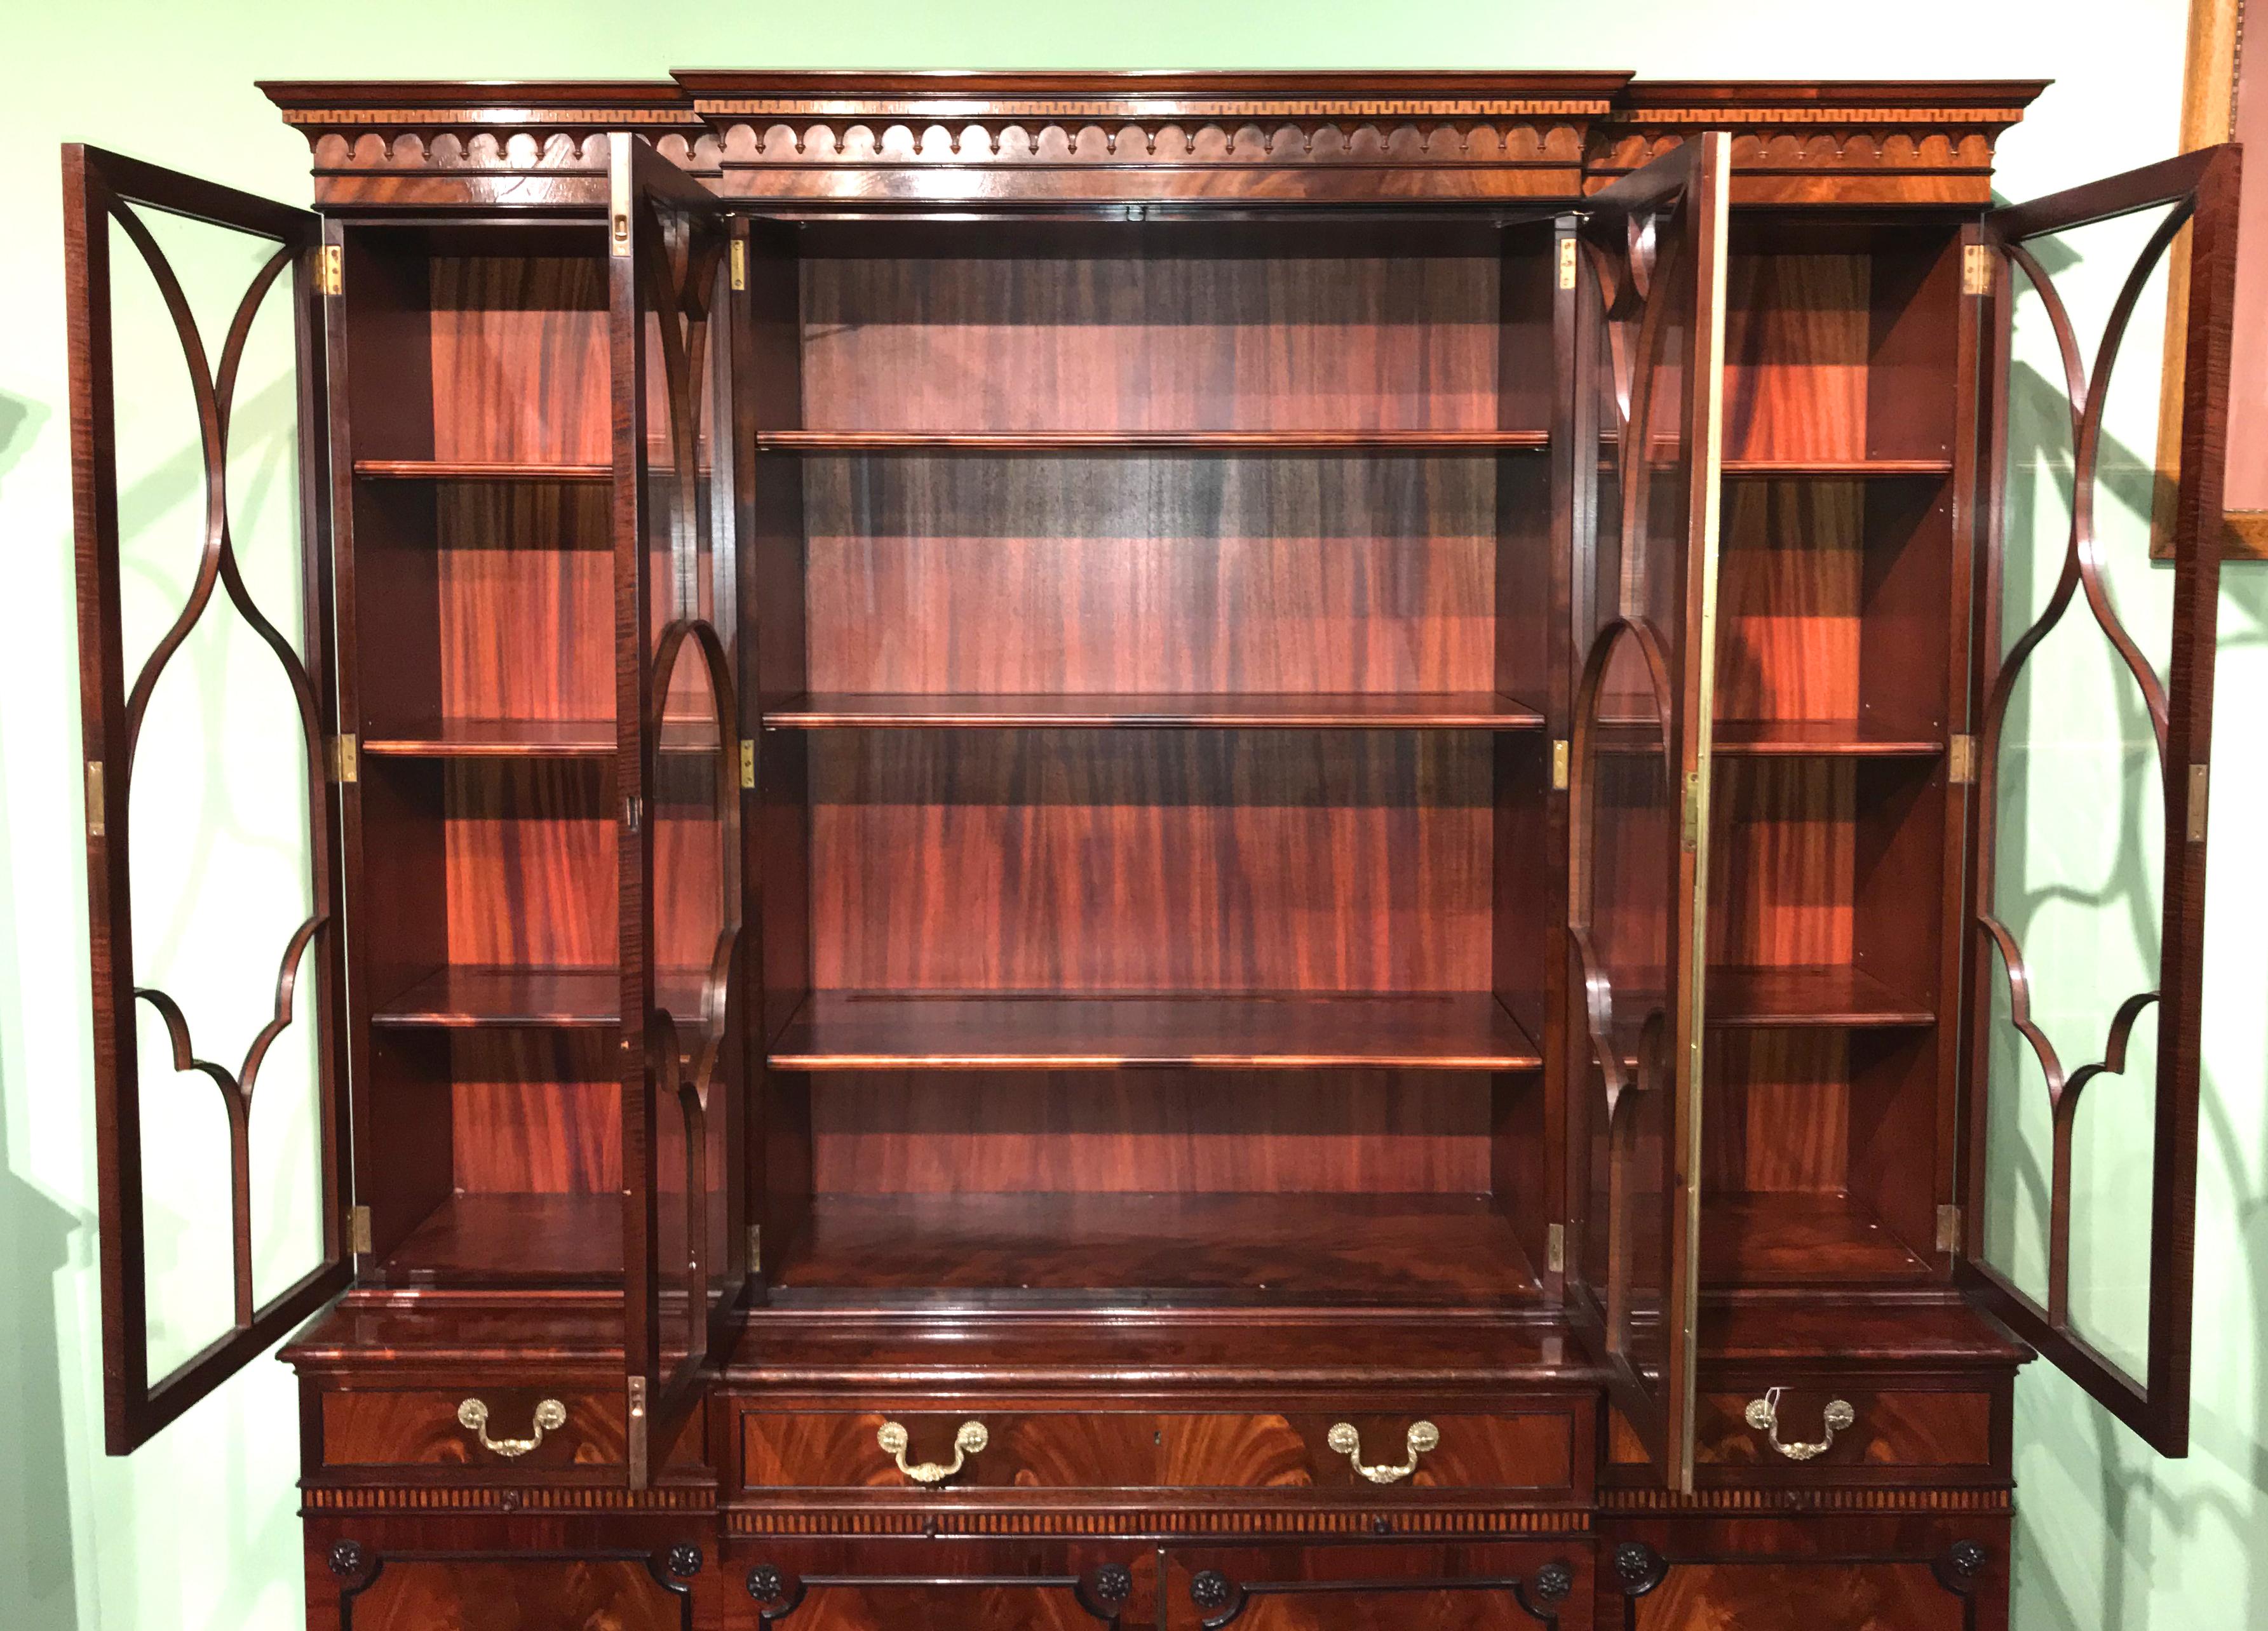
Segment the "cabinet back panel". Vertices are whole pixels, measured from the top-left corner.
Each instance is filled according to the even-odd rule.
[[[967,1073],[949,1079],[849,1072],[814,1084],[811,1096],[814,1186],[821,1193],[1284,1192],[1476,1194],[1490,1189],[1488,1081],[1377,1072],[1311,1072],[1292,1080],[1269,1073],[1159,1072]]]
[[[802,270],[805,423],[817,430],[1498,430],[1499,276],[1496,256],[1151,254],[1126,255],[806,257]]]
[[[1716,761],[1712,778],[1709,952],[1712,962],[1741,965],[1848,965],[1852,952],[1857,805],[1855,772],[1852,764],[1817,760]]]
[[[584,763],[513,764],[473,762],[445,766],[446,898],[451,962],[556,966],[604,966],[615,961],[617,907],[615,884],[616,836],[605,766]]]
[[[611,458],[607,261],[596,253],[586,257],[436,256],[430,272],[433,457],[440,459],[604,463]]]
[[[1861,585],[1865,563],[1864,487],[1859,481],[1731,482],[1724,496],[1719,580],[1719,715],[1729,718],[1815,721],[1859,717]]]
[[[1471,691],[1492,688],[1497,525],[1495,468],[1489,459],[1128,458],[1096,459],[902,458],[807,459],[804,496],[809,534],[806,630],[813,689],[884,692]],[[1540,592],[1545,567],[1541,551],[1530,566]]]
[[[1836,229],[1786,218],[1735,224],[1737,246],[1727,264],[1724,452],[1727,457],[1780,459],[1948,457],[1957,415],[1960,245],[1953,224],[1896,230]]]
[[[1865,254],[1737,253],[1727,258],[1724,446],[1727,458],[1816,459],[1859,457],[1867,447],[1870,262]]]
[[[600,485],[442,483],[436,493],[441,712],[448,717],[511,720],[610,720],[613,714],[613,559],[609,547],[608,489]]]
[[[452,1039],[455,1188],[461,1193],[619,1193],[622,1184],[620,1088],[606,1035],[599,1032],[497,1032],[462,1033]]]
[[[1835,1191],[1844,1187],[1846,1172],[1849,1063],[1846,1037],[1837,1031],[1742,1031],[1711,1038],[1705,1075],[1711,1084],[1704,1128],[1704,1191]]]
[[[1427,732],[1177,731],[824,732],[811,746],[814,983],[821,988],[1033,991],[1484,990],[1491,987],[1492,760],[1486,735]]]

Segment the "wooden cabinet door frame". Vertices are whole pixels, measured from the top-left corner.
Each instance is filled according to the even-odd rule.
[[[92,147],[63,148],[77,577],[92,983],[107,1445],[112,1454],[129,1453],[343,1289],[354,1276],[346,1229],[348,1151],[340,1100],[345,1085],[339,790],[329,762],[337,741],[335,678],[329,654],[333,596],[327,508],[326,385],[320,301],[323,258],[320,216]],[[158,677],[221,594],[273,654],[292,692],[306,749],[311,913],[283,947],[273,975],[275,1015],[238,1060],[204,1058],[189,1018],[165,991],[139,984],[134,963],[129,819],[136,741]],[[196,577],[174,622],[130,678],[122,651],[121,526],[112,297],[112,226],[132,244],[171,315],[195,403],[205,516]],[[219,1091],[229,1127],[233,1302],[230,1329],[167,1377],[151,1378],[137,1003],[156,1011],[169,1035],[172,1070],[204,1075]],[[242,579],[230,533],[226,440],[237,373],[256,312],[283,279],[293,302],[303,629],[300,650],[265,616]],[[297,982],[314,981],[321,1250],[318,1265],[264,1302],[254,1289],[250,1120],[261,1062],[291,1022]],[[174,269],[138,211],[159,211],[274,242],[276,248],[243,291],[218,354],[210,353]]]
[[[2182,1457],[2188,1450],[2207,789],[2239,180],[2239,150],[2222,144],[1987,215],[1983,228],[1993,285],[1985,399],[1985,528],[1975,625],[1977,777],[1970,808],[1967,1193],[1959,1280],[1975,1297],[2163,1454]],[[2105,1014],[2102,1058],[2084,1064],[2064,1061],[2031,1018],[2033,977],[2014,932],[1995,915],[1996,801],[2002,732],[2014,688],[2031,653],[2080,599],[2140,692],[2152,722],[2163,789],[2164,838],[2159,983]],[[2178,488],[2173,502],[2174,580],[2169,672],[2161,682],[2122,624],[2102,580],[2092,522],[2107,386],[2132,312],[2149,276],[2184,225],[2190,234]],[[2099,1076],[2120,1072],[2133,1025],[2152,1004],[2159,1008],[2146,1374],[2137,1378],[2073,1329],[2069,1304],[2070,1247],[2073,1120],[2084,1089]],[[2000,628],[2013,319],[2018,276],[2036,290],[2061,351],[2073,419],[2073,514],[2059,582],[2038,620],[2003,652]],[[1994,995],[2006,989],[2012,1022],[2041,1070],[2050,1097],[2052,1134],[2046,1303],[2036,1300],[1984,1260],[1987,1210],[1994,1202],[1985,1159]],[[2027,246],[2030,240],[2156,208],[2168,212],[2128,274],[2090,366],[2049,272]]]
[[[1729,137],[1709,131],[1590,198],[1570,266],[1588,292],[1577,305],[1575,458],[1580,469],[1613,468],[1616,493],[1580,505],[1572,610],[1580,662],[1570,750],[1568,973],[1570,1155],[1578,1203],[1567,1259],[1569,1313],[1612,1373],[1610,1390],[1668,1488],[1690,1488],[1694,1408],[1708,787],[1713,685]],[[1660,759],[1665,875],[1660,968],[1618,967],[1597,932],[1614,911],[1594,822],[1605,767],[1631,722],[1609,717],[1609,668],[1629,650],[1640,658],[1652,708],[1638,746]],[[1633,1307],[1632,1186],[1638,1182],[1637,1113],[1663,1099],[1664,1162],[1655,1310]],[[1656,469],[1665,410],[1675,407],[1670,492]],[[1607,1155],[1606,1196],[1593,1195],[1592,1149],[1602,1135]],[[1658,365],[1675,365],[1677,400],[1657,401],[1653,382]],[[1652,1371],[1633,1348],[1641,1330],[1657,1355]],[[1658,564],[1631,558],[1653,546],[1667,546]],[[1663,356],[1665,334],[1682,334],[1682,352]],[[1601,541],[1611,526],[1612,562]]]
[[[625,1322],[629,1480],[639,1488],[701,1402],[708,1373],[723,1360],[747,1274],[746,1228],[743,888],[721,878],[718,937],[692,991],[663,990],[656,976],[661,941],[657,926],[657,769],[671,684],[680,665],[696,665],[711,702],[720,864],[740,864],[749,775],[733,656],[740,628],[739,575],[731,546],[739,510],[733,472],[738,430],[729,402],[733,302],[721,296],[735,239],[723,204],[637,136],[610,136],[609,317],[614,465],[612,510],[616,591],[616,703],[624,1197]],[[663,1196],[679,1179],[662,1172],[664,1117],[681,1115],[684,1262],[666,1262]],[[711,1240],[710,1146],[723,1143],[722,1235]],[[669,408],[666,425],[651,422],[649,375],[658,376]],[[663,518],[670,526],[666,572],[654,565],[654,532]],[[703,399],[711,406],[709,435],[699,433]]]
[[[844,1590],[915,1591],[947,1594],[983,1591],[1061,1592],[1083,1616],[1105,1631],[1119,1631],[1129,1625],[1124,1613],[1136,1588],[1136,1565],[1152,1568],[1153,1550],[1137,1546],[1125,1562],[1107,1562],[1079,1573],[987,1574],[942,1569],[858,1572],[803,1572],[792,1562],[785,1566],[762,1558],[746,1570],[742,1583],[763,1627],[783,1625],[793,1631],[796,1615],[812,1591]]]
[[[703,1566],[701,1548],[688,1540],[658,1553],[633,1548],[464,1550],[392,1549],[342,1539],[328,1547],[324,1564],[339,1583],[335,1608],[337,1631],[354,1631],[357,1601],[379,1583],[389,1567],[494,1565],[567,1570],[595,1564],[634,1564],[641,1567],[674,1608],[681,1631],[693,1631],[695,1618],[692,1581]]]
[[[1227,1631],[1257,1605],[1273,1598],[1303,1600],[1327,1615],[1321,1605],[1336,1600],[1362,1612],[1359,1599],[1383,1599],[1392,1606],[1387,1617],[1344,1622],[1351,1626],[1404,1624],[1401,1600],[1421,1595],[1454,1595],[1462,1601],[1492,1598],[1517,1613],[1504,1614],[1506,1623],[1557,1627],[1563,1611],[1587,1592],[1587,1542],[1555,1549],[1539,1538],[1528,1538],[1512,1547],[1494,1538],[1464,1546],[1398,1545],[1407,1563],[1406,1572],[1397,1572],[1376,1552],[1353,1551],[1349,1562],[1318,1570],[1297,1551],[1279,1552],[1259,1566],[1273,1571],[1254,1575],[1255,1553],[1216,1548],[1169,1547],[1160,1567],[1160,1627],[1182,1626],[1195,1631]],[[1458,1564],[1477,1565],[1466,1573]],[[1528,1565],[1540,1550],[1543,1558]]]

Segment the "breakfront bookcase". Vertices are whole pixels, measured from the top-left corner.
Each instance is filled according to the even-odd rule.
[[[2044,1354],[2167,1455],[2185,1452],[2206,765],[2238,154],[2214,148],[2027,205],[1993,207],[1992,151],[2040,84],[1641,83],[1621,74],[684,74],[662,83],[268,84],[313,151],[316,214],[86,147],[64,150],[110,1444],[129,1451],[282,1336],[299,1380],[308,1616],[320,1631],[1450,1627],[1971,1631],[2006,1624],[2014,1370]],[[2110,364],[2164,326],[2183,356],[2175,563],[2135,565],[2096,507],[2134,503]]]

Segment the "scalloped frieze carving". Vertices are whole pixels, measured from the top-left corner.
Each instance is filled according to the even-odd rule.
[[[1590,172],[1616,173],[1634,169],[1673,149],[1697,129],[1725,129],[1733,132],[1731,156],[1734,171],[1794,173],[1866,170],[1981,174],[1991,172],[1998,136],[2023,117],[2022,107],[1819,107],[1803,106],[1649,107],[1610,116],[1592,128],[1586,163]]]
[[[555,172],[604,175],[608,163],[608,129],[640,128],[637,120],[578,120],[573,129],[549,129],[559,121],[549,113],[534,125],[502,129],[479,128],[454,122],[449,114],[436,114],[434,124],[410,123],[423,115],[391,110],[365,115],[384,128],[351,129],[354,114],[342,115],[339,127],[296,114],[290,120],[309,137],[315,173]],[[662,156],[688,171],[716,171],[718,143],[713,133],[687,131],[680,120],[665,130],[652,127],[650,114],[642,129]]]
[[[1266,123],[1257,118],[1064,121],[1008,118],[954,123],[871,118],[734,120],[724,125],[721,157],[725,165],[1231,165],[1373,164],[1578,165],[1582,158],[1583,132],[1576,124],[1455,117],[1445,107],[1429,107],[1422,116],[1389,123],[1361,117],[1283,119]]]
[[[1989,170],[1993,159],[1994,136],[1980,130],[1931,134],[1917,138],[1909,129],[1901,128],[1837,133],[1822,132],[1809,134],[1744,132],[1734,135],[1731,157],[1734,169],[1870,167]],[[1633,169],[1680,145],[1688,132],[1682,130],[1601,131],[1590,160],[1593,168]]]
[[[438,84],[408,86],[390,107],[383,88],[331,82],[268,87],[313,147],[319,198],[357,205],[494,201],[590,204],[606,168],[609,130],[637,129],[674,163],[732,195],[820,202],[931,202],[960,196],[1123,203],[1261,196],[1338,202],[1366,193],[1366,172],[1400,172],[1398,196],[1467,201],[1572,197],[1672,149],[1700,129],[1730,129],[1734,173],[1747,197],[1808,202],[1866,202],[1984,198],[1999,133],[2022,118],[2029,84],[1903,84],[1869,103],[1859,87],[1832,86],[1835,105],[1816,105],[1769,85],[1571,87],[1560,93],[1488,95],[1451,76],[1439,98],[1383,93],[1360,83],[1291,94],[1194,75],[1149,93],[1104,77],[1049,94],[983,82],[967,94],[908,94],[886,77],[869,84],[846,77],[831,95],[784,87],[622,84],[535,86],[518,104],[490,103],[501,88]]]

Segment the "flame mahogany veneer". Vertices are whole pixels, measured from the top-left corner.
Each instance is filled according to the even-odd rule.
[[[337,736],[314,792],[344,919],[311,929],[327,1062],[323,1267],[257,1309],[180,1385],[113,1365],[113,1443],[127,1446],[343,1288],[284,1353],[300,1378],[309,1623],[322,1631],[603,1624],[629,1631],[1477,1627],[2005,1627],[2014,1339],[1972,1293],[2067,1365],[2103,1357],[1981,1267],[1977,1021],[1972,747],[1999,591],[1988,305],[1973,283],[1996,142],[2039,83],[1639,83],[1621,73],[700,73],[655,82],[265,84],[311,147],[319,220],[77,149],[74,273],[92,276],[107,201],[131,196],[283,238],[299,256],[316,606],[305,692]],[[88,624],[90,721],[122,730],[114,610]],[[2152,184],[2199,200],[2198,323],[2214,323],[2213,167]],[[134,1140],[132,1025],[98,1035],[109,1121]],[[107,330],[73,329],[81,397],[107,389]],[[98,1009],[121,933],[97,871]],[[83,599],[103,605],[101,525],[83,521]],[[2168,1014],[2195,1029],[2188,966],[2169,951]],[[2132,1416],[2165,1442],[2167,1380],[2156,1370]],[[1711,648],[1694,539],[1718,531]],[[139,1348],[139,1299],[108,1330],[114,1353]],[[108,421],[76,415],[84,463]]]

